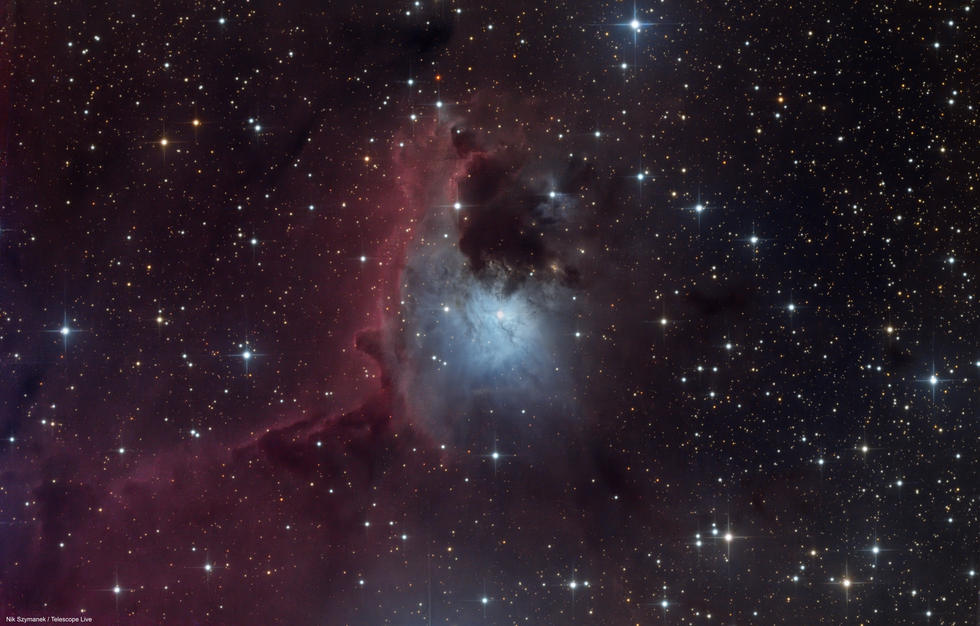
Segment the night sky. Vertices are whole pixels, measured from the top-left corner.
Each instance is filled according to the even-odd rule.
[[[976,219],[980,178],[980,35],[972,0],[797,3],[726,0],[570,1],[145,1],[5,0],[0,29],[0,613],[6,618],[91,618],[93,624],[404,626],[975,624],[980,616],[980,260]]]

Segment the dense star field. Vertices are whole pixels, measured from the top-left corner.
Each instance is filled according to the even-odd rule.
[[[729,0],[270,2],[7,0],[0,46],[0,615],[87,619],[93,624],[488,625],[976,624],[980,586],[980,266],[975,219],[980,175],[978,8],[969,0],[794,4]]]

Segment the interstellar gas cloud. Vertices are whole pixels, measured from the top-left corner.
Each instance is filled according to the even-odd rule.
[[[573,368],[582,286],[569,233],[578,231],[585,214],[580,194],[570,196],[572,185],[578,193],[588,180],[589,168],[581,163],[569,164],[565,176],[546,179],[538,162],[522,156],[529,153],[516,133],[495,133],[480,141],[478,131],[463,127],[460,119],[441,128],[440,148],[452,138],[448,180],[438,184],[409,249],[400,287],[399,356],[406,368],[399,384],[413,415],[441,436],[457,443],[508,441],[515,444],[566,427],[580,418],[576,398],[577,378]]]
[[[402,626],[677,624],[958,624],[976,622],[978,567],[977,275],[977,16],[971,3],[579,2],[420,0],[389,3],[227,1],[208,2],[8,2],[0,11],[0,502],[0,619],[84,615],[105,626],[144,624]]]

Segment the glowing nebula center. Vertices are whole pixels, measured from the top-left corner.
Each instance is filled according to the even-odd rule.
[[[570,374],[566,353],[575,338],[565,330],[571,317],[572,291],[548,277],[529,276],[518,284],[491,271],[478,276],[472,273],[452,240],[429,236],[410,254],[402,282],[404,357],[411,366],[402,389],[416,413],[428,416],[458,437],[475,424],[493,412],[494,419],[550,413],[558,406],[566,410],[570,402]],[[427,246],[424,241],[438,242]]]

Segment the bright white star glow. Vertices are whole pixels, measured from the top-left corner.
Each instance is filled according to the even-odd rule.
[[[242,355],[245,360],[250,359],[252,355],[251,354],[249,351],[245,351]]]
[[[70,331],[68,327],[63,327],[60,332],[64,335],[68,335]]]

